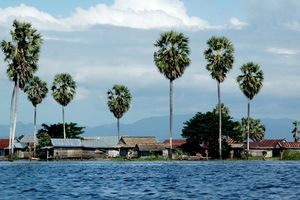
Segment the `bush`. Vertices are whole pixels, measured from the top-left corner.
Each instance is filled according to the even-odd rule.
[[[283,160],[300,160],[300,153],[299,151],[291,150],[284,150],[283,153]]]

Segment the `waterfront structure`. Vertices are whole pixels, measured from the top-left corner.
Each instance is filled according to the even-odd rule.
[[[156,137],[134,137],[124,136],[119,140],[118,144],[113,147],[120,149],[120,156],[123,157],[139,157],[139,155],[143,154],[147,154],[145,153],[139,153],[138,150],[140,146],[141,148],[141,150],[145,150],[150,152],[151,150],[158,149],[160,148],[157,140]],[[145,145],[149,145],[148,146],[146,149]],[[138,147],[137,145],[138,143]]]
[[[83,146],[82,157],[85,158],[100,158],[113,157],[117,157],[119,156],[119,152],[118,149],[114,148],[113,146],[117,144],[118,144],[118,136],[99,136],[95,137],[92,137],[84,138],[84,140],[82,140],[82,148]]]
[[[270,157],[279,156],[280,153],[278,148],[276,148],[276,145],[279,143],[284,143],[286,142],[285,139],[265,139],[259,142],[250,142],[249,145],[249,152],[251,156],[263,156],[264,151],[265,152],[267,153],[266,157]],[[246,150],[246,146],[244,146],[245,148]]]

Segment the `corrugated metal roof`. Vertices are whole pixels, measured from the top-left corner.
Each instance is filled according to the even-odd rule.
[[[251,142],[250,141],[249,146],[250,150],[252,148],[258,148],[256,149],[265,148],[275,148],[275,147],[277,143],[285,141],[284,139],[266,139],[264,140],[260,141],[262,142]],[[247,143],[246,145],[245,143],[245,149],[246,147]]]
[[[0,139],[0,149],[4,149],[8,147],[9,145],[9,139]]]
[[[295,148],[300,149],[300,143],[296,142],[279,142],[278,144],[283,148]]]
[[[14,147],[19,149],[23,149],[26,148],[26,144],[22,143],[14,143]]]
[[[51,139],[51,142],[52,146],[59,147],[82,147],[82,144],[80,139],[61,139],[53,138],[55,139]]]
[[[173,139],[172,142],[172,148],[175,149],[179,147],[187,142],[186,139]],[[163,143],[165,147],[166,148],[170,148],[170,140],[168,139],[166,139]]]
[[[109,148],[117,144],[118,142],[118,136],[97,136],[96,139],[92,139],[90,138],[86,140],[82,140],[82,143],[83,147],[90,148]]]
[[[20,142],[25,143],[34,143],[34,136],[32,136],[24,135],[24,136],[20,141]]]

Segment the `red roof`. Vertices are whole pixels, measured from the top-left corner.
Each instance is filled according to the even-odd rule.
[[[278,145],[279,143],[280,147],[285,148],[300,148],[300,143],[296,142],[279,142]]]
[[[179,147],[187,142],[186,139],[173,139],[172,142],[172,148],[174,149],[179,148]],[[165,147],[166,148],[170,148],[170,140],[168,139],[166,139],[163,143]]]
[[[249,146],[250,150],[252,148],[275,148],[276,144],[280,142],[284,143],[283,142],[286,140],[282,139],[264,139],[266,140],[262,140],[261,142],[251,142],[250,141]],[[245,144],[245,149],[247,145],[248,144]]]
[[[230,139],[226,139],[227,144],[230,145],[235,143],[235,141],[233,139],[229,138]]]
[[[3,149],[9,146],[9,139],[0,139],[0,149]]]

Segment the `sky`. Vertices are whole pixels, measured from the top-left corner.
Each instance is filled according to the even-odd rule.
[[[162,32],[173,30],[181,32],[189,38],[191,64],[186,70],[182,77],[174,81],[174,115],[211,111],[217,105],[217,85],[206,69],[207,62],[202,54],[207,47],[206,41],[213,36],[225,36],[233,43],[235,50],[235,62],[225,81],[221,85],[221,97],[224,104],[229,107],[232,116],[238,119],[247,115],[247,99],[240,90],[235,78],[241,73],[239,68],[244,64],[251,61],[260,65],[265,77],[263,88],[251,103],[251,116],[255,118],[287,118],[299,120],[300,96],[299,68],[300,58],[300,1],[293,0],[169,0],[44,0],[0,0],[0,39],[9,41],[11,38],[9,32],[14,19],[31,23],[43,37],[39,62],[39,69],[36,74],[51,87],[55,74],[69,72],[77,83],[77,93],[74,100],[65,108],[66,122],[76,122],[84,126],[93,126],[116,122],[113,114],[108,110],[106,92],[116,84],[126,85],[130,90],[133,98],[131,108],[120,121],[124,123],[131,123],[144,118],[155,116],[165,116],[169,114],[169,82],[157,69],[153,61],[153,53],[157,50],[153,45]],[[8,124],[10,103],[13,83],[8,80],[6,73],[7,65],[4,61],[3,53],[0,54],[0,124]],[[38,107],[38,123],[57,123],[62,121],[61,106],[53,100],[50,92],[47,97]],[[33,107],[23,92],[20,92],[18,120],[24,123],[33,123]]]

